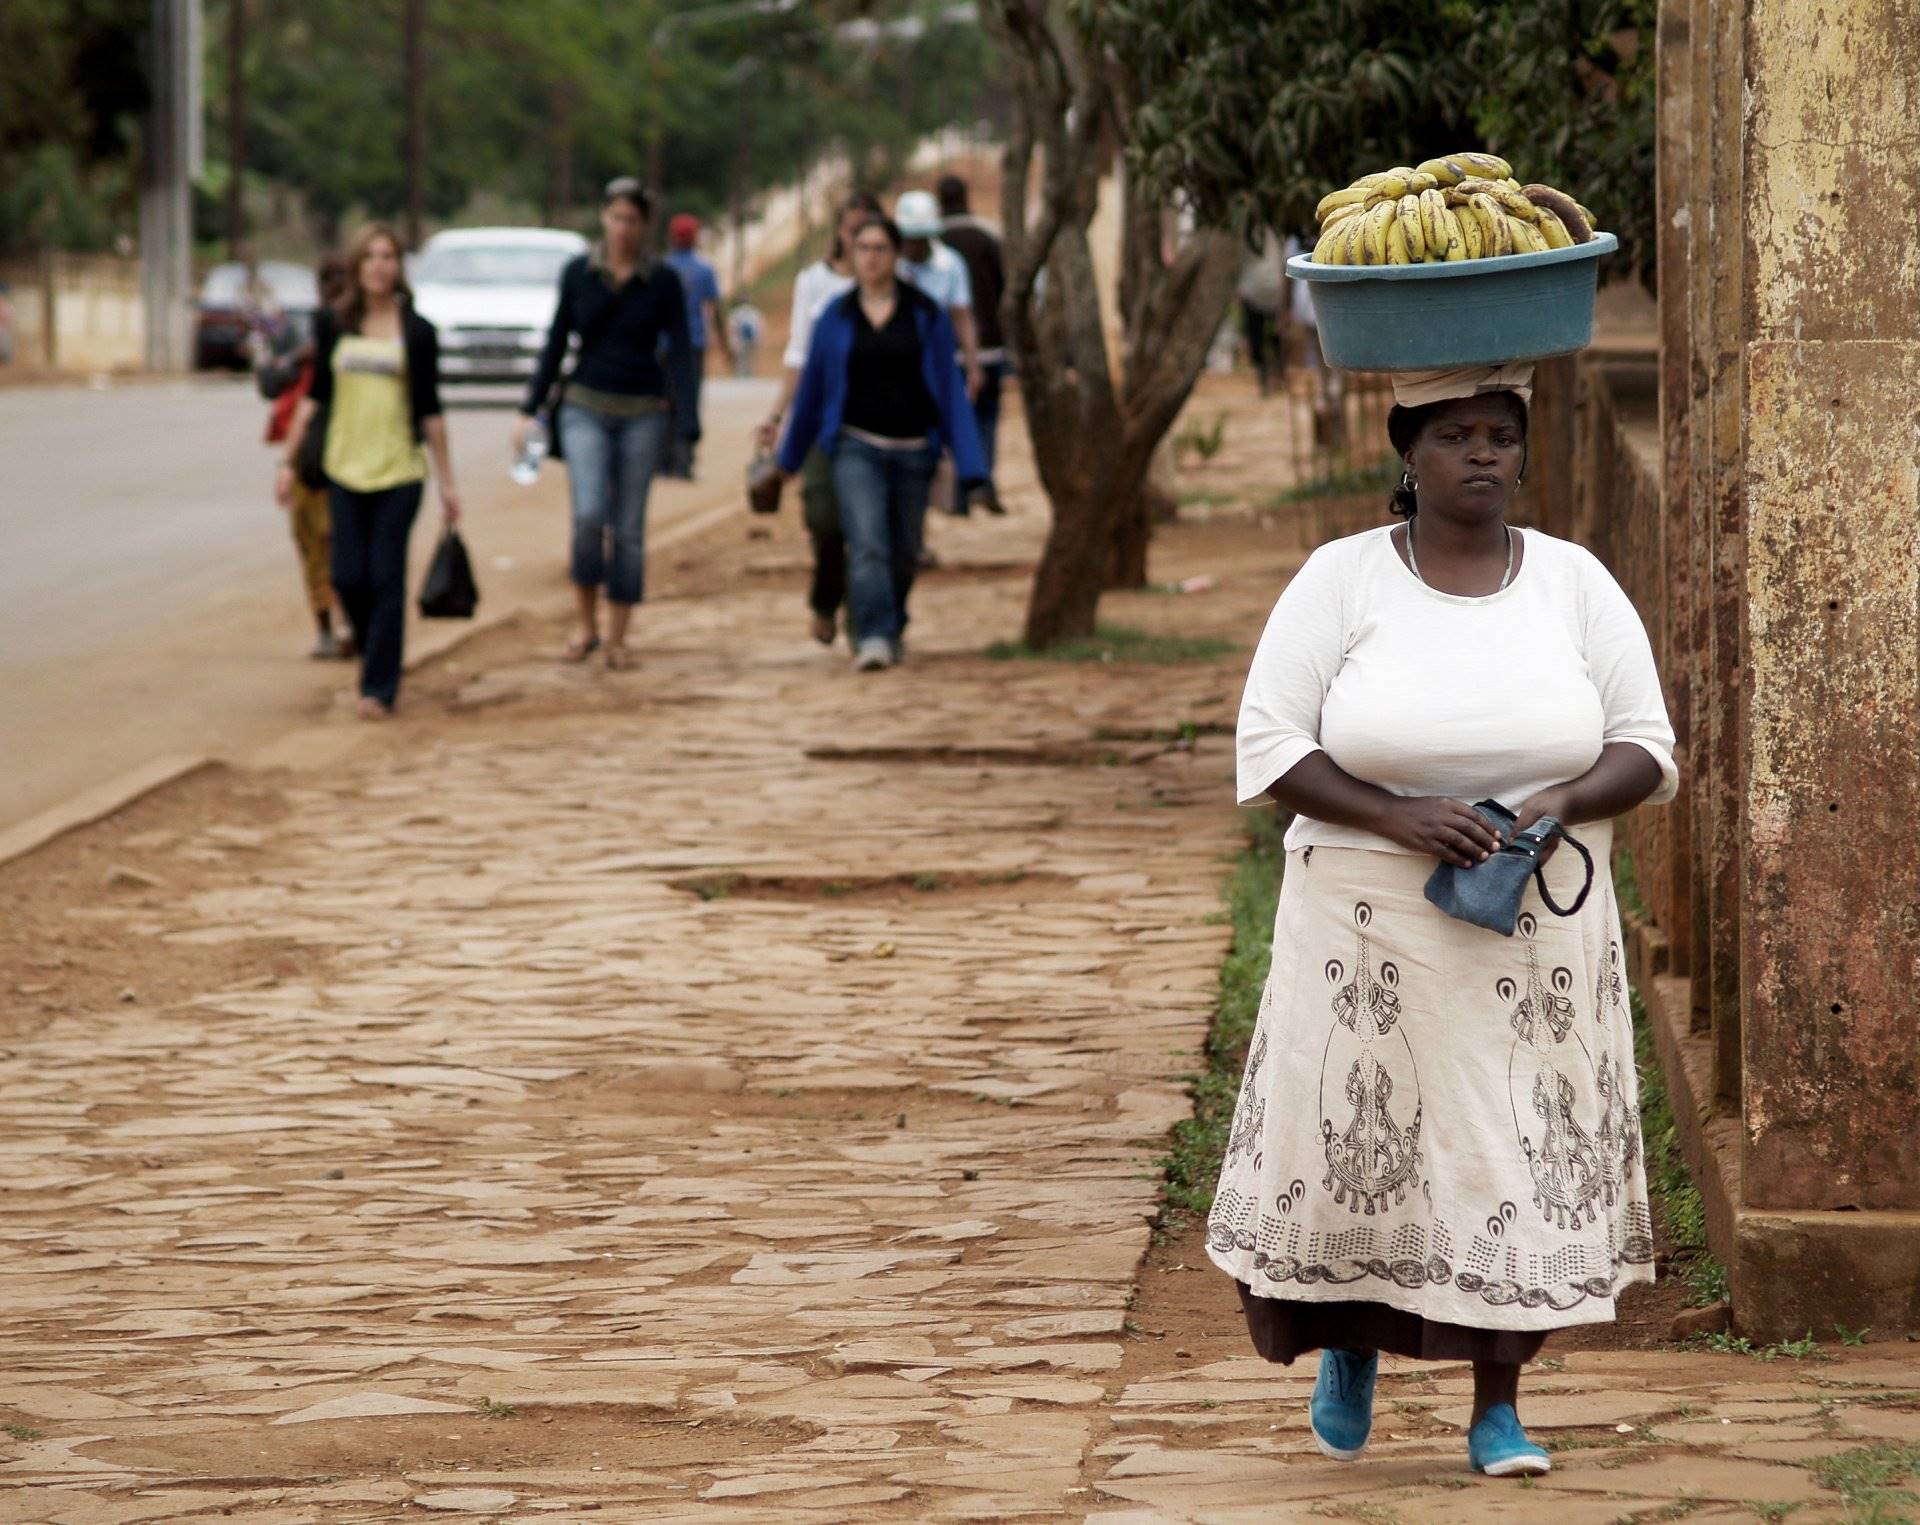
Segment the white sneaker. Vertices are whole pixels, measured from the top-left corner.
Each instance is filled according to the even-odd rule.
[[[852,665],[854,671],[859,672],[882,670],[892,665],[894,660],[891,644],[885,638],[871,637],[858,642]]]

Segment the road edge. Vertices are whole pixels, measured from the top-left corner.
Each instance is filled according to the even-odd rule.
[[[0,832],[0,866],[8,865],[73,832],[98,824],[136,801],[185,778],[221,764],[210,754],[167,754],[36,813]]]

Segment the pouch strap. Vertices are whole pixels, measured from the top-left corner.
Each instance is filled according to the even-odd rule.
[[[1534,876],[1544,903],[1554,915],[1565,918],[1576,915],[1582,909],[1594,883],[1595,867],[1590,852],[1553,817],[1543,817],[1523,835],[1533,835],[1542,843],[1557,835],[1573,847],[1583,860],[1585,867],[1585,878],[1582,888],[1570,907],[1564,909],[1555,902],[1548,889],[1544,874],[1544,864],[1535,867]]]

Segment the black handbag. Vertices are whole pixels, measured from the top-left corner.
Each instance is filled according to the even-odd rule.
[[[1425,898],[1445,914],[1509,937],[1514,933],[1520,906],[1529,878],[1536,880],[1544,904],[1555,916],[1570,917],[1581,911],[1594,882],[1594,863],[1588,850],[1553,817],[1543,817],[1525,831],[1515,833],[1516,816],[1496,801],[1483,800],[1472,808],[1506,839],[1506,846],[1466,869],[1442,861],[1425,884]],[[1571,906],[1563,909],[1553,899],[1545,882],[1542,859],[1556,836],[1570,844],[1585,862],[1585,882]]]
[[[472,617],[479,600],[479,595],[464,542],[456,531],[449,529],[442,536],[429,567],[418,598],[418,607],[422,617],[463,619]]]

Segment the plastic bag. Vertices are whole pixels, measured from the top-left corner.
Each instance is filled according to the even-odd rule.
[[[749,467],[747,475],[747,494],[751,512],[758,514],[772,514],[778,512],[784,479],[772,455],[761,454],[756,456]]]
[[[480,599],[466,546],[456,531],[448,530],[440,540],[429,567],[418,598],[418,609],[424,618],[471,618]]]

